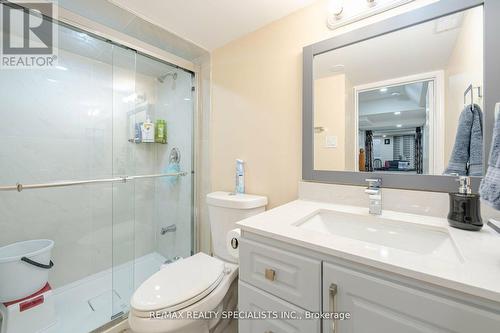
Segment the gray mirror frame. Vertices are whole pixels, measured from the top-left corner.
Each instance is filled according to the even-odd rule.
[[[406,13],[392,17],[377,23],[316,43],[303,48],[303,130],[302,177],[304,181],[308,181],[352,185],[366,185],[365,178],[382,178],[384,187],[439,192],[455,192],[457,188],[456,177],[436,175],[404,175],[384,173],[372,173],[341,171],[332,171],[314,170],[314,142],[313,119],[314,115],[313,102],[313,62],[314,56],[330,51],[429,21],[478,6],[484,6],[484,134],[485,142],[484,147],[485,171],[488,162],[494,123],[494,112],[495,104],[500,101],[500,39],[498,35],[500,28],[500,21],[497,17],[500,13],[500,0],[440,0],[440,1]],[[473,177],[473,190],[477,191],[482,177]]]

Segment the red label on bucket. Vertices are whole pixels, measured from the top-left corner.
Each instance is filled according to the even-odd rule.
[[[51,290],[53,290],[52,289],[49,283],[46,283],[46,284],[42,289],[35,293],[27,297],[13,301],[3,303],[5,307],[7,307],[19,304],[19,303],[23,303],[24,301],[33,300],[35,297],[45,293]],[[43,304],[43,299],[42,302]]]
[[[25,311],[44,303],[44,297],[45,296],[41,295],[37,297],[24,302],[19,304],[20,312],[21,312]]]

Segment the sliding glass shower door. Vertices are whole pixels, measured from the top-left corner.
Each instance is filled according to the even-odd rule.
[[[157,60],[126,49],[114,47],[113,52],[113,177],[128,177],[133,179],[113,184],[113,317],[128,312],[130,299],[134,291],[163,265],[190,255],[193,248],[193,136],[194,111],[193,74]],[[152,133],[147,132],[148,125],[152,127]]]
[[[137,175],[135,149],[133,143],[129,142],[130,137],[127,125],[130,106],[134,104],[134,98],[136,90],[136,67],[137,55],[135,51],[117,46],[113,46],[113,98],[113,110],[112,125],[113,131],[112,154],[113,177],[118,178],[122,177],[125,181],[113,183],[112,196],[112,259],[113,263],[112,274],[112,289],[110,298],[112,302],[112,317],[114,318],[127,312],[130,298],[134,289],[135,229],[136,216],[135,205],[136,182],[126,178]],[[133,122],[135,117],[131,115]]]
[[[127,312],[132,294],[142,282],[160,269],[161,265],[192,254],[193,245],[193,175],[194,101],[192,73],[65,25],[58,25],[58,66],[46,69],[0,69],[0,141],[0,247],[32,239],[53,239],[52,259],[55,264],[49,275],[49,282],[53,290],[57,323],[46,332],[88,332]]]

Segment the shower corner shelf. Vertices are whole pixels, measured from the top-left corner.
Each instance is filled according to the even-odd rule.
[[[167,142],[168,143],[152,142],[135,142],[134,139],[129,139],[128,142],[131,143],[139,145],[145,144],[148,145],[155,144],[162,145],[166,145],[169,143]]]

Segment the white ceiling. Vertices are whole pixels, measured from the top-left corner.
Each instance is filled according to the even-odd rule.
[[[249,1],[233,0],[114,0],[109,1],[139,16],[144,19],[169,31],[209,51],[213,50],[225,44],[272,22],[316,1],[317,0],[253,0]]]
[[[381,81],[410,75],[444,69],[447,65],[462,27],[461,24],[464,13],[459,13],[449,16],[361,42],[316,56],[314,60],[314,77],[319,78],[334,75],[340,72],[345,73],[351,83],[355,85]],[[441,26],[451,26],[448,30],[443,30]]]
[[[359,130],[373,130],[377,133],[381,133],[386,134],[400,132],[407,132],[409,128],[414,131],[416,127],[423,126],[427,122],[426,103],[426,98],[428,87],[428,82],[417,82],[398,86],[388,87],[386,91],[381,91],[377,89],[361,92],[358,97],[359,101]]]

